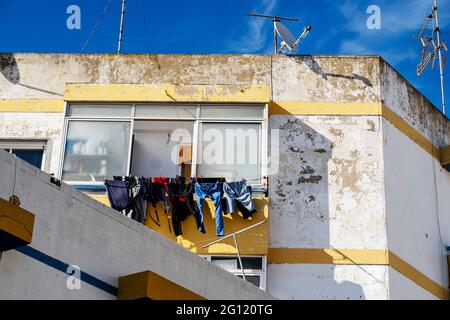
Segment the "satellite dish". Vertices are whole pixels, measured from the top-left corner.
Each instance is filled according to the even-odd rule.
[[[276,21],[275,24],[275,29],[278,34],[281,38],[289,47],[293,47],[295,44],[296,40],[289,30],[288,30],[286,26],[281,23],[280,21]]]
[[[276,31],[282,40],[280,49],[278,51],[279,53],[283,52],[287,53],[288,52],[292,52],[296,51],[298,46],[299,42],[307,36],[311,30],[311,26],[308,26],[304,27],[303,32],[299,37],[300,38],[296,39],[295,38],[289,30],[280,21],[276,21],[274,26]]]

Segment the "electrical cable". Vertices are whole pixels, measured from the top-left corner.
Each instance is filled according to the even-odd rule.
[[[96,23],[91,31],[80,52],[80,53],[84,53],[83,52],[93,35],[100,24],[108,9],[111,0],[107,0],[107,2],[101,14],[98,18],[96,22]]]

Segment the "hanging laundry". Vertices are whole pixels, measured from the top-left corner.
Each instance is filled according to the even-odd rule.
[[[237,208],[242,212],[244,219],[251,217],[256,211],[255,205],[253,201],[250,187],[247,184],[245,180],[237,182],[223,182],[223,190],[227,205],[225,211],[228,213],[234,213]]]
[[[202,202],[208,197],[213,201],[215,208],[216,234],[218,236],[224,236],[224,223],[222,213],[221,197],[222,197],[222,182],[210,183],[195,183],[195,188],[196,200],[199,211],[199,222],[198,226],[200,231],[204,234],[206,232],[204,224],[204,221],[202,209]]]
[[[168,183],[168,189],[169,201],[171,206],[172,220],[172,226],[175,236],[182,235],[182,229],[181,222],[185,221],[189,215],[194,215],[198,226],[199,221],[198,217],[198,213],[195,209],[194,198],[193,196],[194,192],[194,183],[190,180],[186,185],[184,177],[180,177]]]
[[[134,220],[144,224],[146,219],[146,204],[144,199],[144,195],[146,191],[145,187],[138,183],[137,179],[131,178],[123,178],[123,180],[118,180],[116,176],[114,180],[105,180],[105,185],[107,189],[107,194],[112,208],[119,211],[124,211],[126,216],[130,216]]]

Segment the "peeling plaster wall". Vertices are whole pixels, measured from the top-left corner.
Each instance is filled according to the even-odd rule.
[[[63,114],[53,113],[0,113],[0,139],[18,139],[43,138],[47,139],[45,171],[51,173],[57,173],[59,162],[61,147],[61,140],[63,128],[64,118]]]
[[[270,128],[280,129],[280,167],[278,173],[270,178],[269,196],[270,200],[270,247],[294,248],[383,249],[387,249],[386,236],[386,225],[384,205],[384,176],[383,169],[382,136],[379,117],[299,116],[272,116],[270,120]],[[376,276],[362,272],[357,276],[352,270],[360,270],[354,266],[338,266],[340,280],[347,283],[343,286],[332,280],[337,277],[335,268],[330,265],[288,265],[270,265],[268,273],[268,291],[281,298],[294,298],[298,299],[311,298],[345,299],[349,297],[358,299],[359,295],[372,299],[387,299],[386,289],[379,289],[387,287],[387,268],[382,266],[372,266]],[[373,276],[379,283],[373,287]],[[361,290],[365,292],[358,295]]]
[[[382,101],[393,111],[405,120],[413,127],[438,147],[446,146],[450,144],[450,128],[448,119],[436,108],[395,70],[384,60],[380,60],[381,96]]]
[[[271,176],[269,193],[270,203],[270,248],[335,248],[358,249],[387,249],[384,204],[384,184],[381,121],[379,116],[293,116],[271,116],[269,123],[270,129],[280,129],[280,166],[277,174]],[[273,101],[317,101],[351,103],[356,102],[380,102],[379,57],[335,57],[307,56],[292,58],[273,56]],[[355,266],[280,264],[270,264],[268,271],[268,291],[282,298],[293,299],[387,299],[387,268],[383,266],[368,266],[366,272]]]
[[[314,101],[337,102],[380,102],[380,96],[379,57],[373,56],[308,56],[288,57],[281,55],[272,56],[273,80],[273,101]]]
[[[0,69],[3,76],[0,76],[0,99],[23,99],[30,98],[53,99],[63,98],[65,83],[87,83],[94,84],[117,83],[150,84],[154,83],[191,84],[270,84],[270,55],[154,55],[80,54],[0,54]]]
[[[270,187],[269,191],[271,216],[270,231],[270,247],[317,248],[386,249],[384,205],[384,187],[382,155],[382,139],[379,117],[335,117],[275,116],[270,119],[270,128],[280,129],[280,167],[278,173],[270,177]]]

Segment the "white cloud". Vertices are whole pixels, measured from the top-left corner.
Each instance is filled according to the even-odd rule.
[[[242,19],[248,19],[248,21],[243,29],[246,30],[242,35],[237,38],[237,40],[231,41],[227,44],[226,51],[241,53],[270,53],[272,50],[271,38],[272,39],[270,30],[272,25],[271,20],[257,17],[245,17]],[[277,5],[277,0],[263,0],[257,5],[253,6],[251,10],[254,12],[266,14],[272,14]]]
[[[345,17],[348,21],[345,25],[342,32],[347,33],[340,45],[340,53],[345,54],[377,54],[381,55],[391,63],[395,65],[404,61],[412,61],[418,57],[418,53],[415,49],[414,35],[418,32],[423,21],[427,13],[431,12],[432,1],[417,0],[381,1],[377,3],[381,10],[381,30],[369,30],[366,26],[366,21],[369,16],[366,11],[368,5],[367,2],[358,4],[353,1],[346,0],[338,6],[339,13]],[[411,38],[411,45],[405,48],[398,45],[399,41]],[[449,0],[440,0],[440,6],[445,7],[449,4]],[[444,26],[447,22],[443,14],[440,20],[442,21],[441,25]]]

